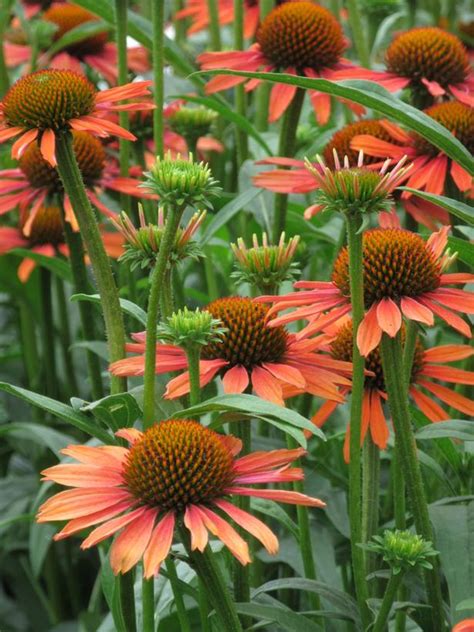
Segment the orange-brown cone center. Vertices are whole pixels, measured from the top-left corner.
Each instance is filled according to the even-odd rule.
[[[420,27],[408,31],[398,36],[389,47],[386,53],[386,64],[389,71],[418,82],[423,78],[437,82],[444,87],[464,82],[469,71],[469,62],[467,52],[463,44],[456,36],[436,27]]]
[[[52,69],[39,71],[23,76],[14,83],[8,91],[3,100],[3,111],[6,122],[11,126],[18,126],[27,129],[37,128],[41,130],[48,129],[59,130],[65,128],[70,120],[91,113],[95,104],[95,88],[85,77],[75,72],[67,70]]]
[[[182,510],[189,504],[204,503],[224,494],[224,490],[230,485],[233,479],[233,457],[220,435],[194,421],[186,420],[169,420],[157,423],[147,430],[139,440],[131,447],[127,462],[124,467],[124,478],[130,491],[141,504],[166,509]]]
[[[376,229],[364,232],[363,240],[364,296],[365,304],[367,308],[383,298],[387,297],[398,302],[402,297],[414,297],[436,289],[440,283],[440,266],[434,255],[419,235],[402,229]],[[348,249],[343,247],[335,263],[332,278],[333,283],[338,287],[345,296],[350,296]]]
[[[328,10],[312,2],[304,0],[297,2],[287,2],[272,10],[263,21],[257,32],[256,38],[265,56],[276,66],[283,69],[293,67],[300,70],[309,67],[316,71],[332,67],[338,62],[345,47],[344,38],[341,26]]]
[[[454,136],[472,153],[474,152],[474,109],[464,104],[454,101],[431,106],[423,111],[429,116],[451,131]],[[415,146],[420,154],[432,155],[435,156],[439,154],[440,150],[422,137],[414,134],[415,142]]]
[[[288,334],[283,327],[268,327],[267,322],[268,306],[258,303],[254,303],[250,298],[230,297],[215,300],[205,308],[213,317],[222,321],[222,325],[227,329],[220,342],[211,343],[203,347],[202,354],[203,359],[223,359],[228,361],[231,366],[241,365],[250,370],[263,362],[278,362],[286,351]]]
[[[88,11],[78,6],[67,4],[55,4],[48,9],[43,15],[43,19],[56,25],[58,29],[55,34],[55,40],[57,40],[73,29],[88,22],[93,22],[97,21],[97,17]],[[80,57],[90,54],[96,54],[101,52],[108,39],[108,35],[105,31],[70,45],[64,49],[73,55]]]
[[[61,217],[61,212],[58,206],[41,206],[34,219],[27,237],[31,246],[46,244],[56,245],[64,242],[64,236]],[[20,229],[24,232],[24,227],[29,217],[29,212],[22,212],[20,215]]]

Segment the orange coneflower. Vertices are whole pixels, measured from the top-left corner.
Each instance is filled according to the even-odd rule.
[[[118,56],[116,43],[108,41],[109,36],[106,27],[104,31],[70,44],[50,59],[45,55],[40,56],[38,67],[59,68],[74,70],[84,75],[83,64],[98,72],[112,85],[117,84],[118,70]],[[55,2],[42,15],[42,20],[54,24],[57,28],[54,35],[54,41],[58,40],[71,31],[81,25],[92,22],[97,22],[98,17],[83,8],[72,4]],[[14,67],[21,64],[28,64],[32,55],[31,46],[8,41],[4,42],[5,50],[5,59],[7,66]],[[147,51],[141,45],[127,49],[127,59],[128,67],[137,74],[147,72],[150,68]]]
[[[415,404],[431,422],[436,422],[450,419],[450,415],[437,403],[436,398],[453,408],[468,415],[474,415],[474,402],[455,391],[433,381],[472,385],[474,381],[474,373],[444,364],[466,359],[474,355],[474,350],[470,346],[453,344],[424,349],[422,343],[418,341],[414,354],[409,391]],[[362,418],[361,439],[362,444],[369,429],[371,440],[381,449],[386,449],[389,433],[387,418],[383,409],[383,402],[387,398],[380,352],[378,347],[369,353],[366,359],[367,373],[365,377]],[[330,354],[334,359],[347,361],[352,359],[352,346],[353,334],[352,321],[333,327],[334,337],[329,345]],[[332,401],[326,401],[311,419],[319,428],[326,422],[340,403]],[[347,462],[349,458],[349,443],[350,429],[348,426],[344,446],[344,455]]]
[[[458,189],[469,196],[472,192],[472,177],[465,169],[418,134],[406,132],[394,124],[387,121],[380,122],[392,138],[388,140],[374,137],[370,134],[355,135],[351,142],[352,147],[374,157],[399,159],[402,155],[406,155],[413,161],[413,167],[406,186],[438,195],[444,193],[448,177],[451,177]],[[426,114],[447,128],[472,153],[474,149],[474,109],[457,101],[432,106],[424,110]],[[406,208],[417,218],[421,218],[432,211],[433,205],[415,201],[411,193],[403,192],[402,197]]]
[[[68,197],[64,193],[63,187],[57,170],[44,159],[37,144],[30,144],[20,157],[18,168],[0,170],[0,216],[18,207],[28,217],[23,230],[27,236],[38,209],[48,201],[63,204],[67,220],[76,228],[76,223],[73,210]],[[107,216],[116,217],[100,199],[98,194],[105,189],[119,192],[138,197],[157,197],[145,192],[140,186],[142,180],[119,176],[119,168],[115,161],[107,157],[105,149],[100,140],[86,132],[72,131],[73,147],[89,199],[94,206]]]
[[[224,391],[228,393],[241,393],[252,387],[256,394],[264,399],[283,405],[286,388],[297,388],[301,392],[307,392],[339,401],[343,399],[339,392],[339,386],[350,384],[351,364],[336,362],[325,354],[318,353],[322,339],[298,339],[283,327],[268,327],[267,322],[268,307],[253,302],[250,298],[231,297],[214,300],[205,309],[222,322],[222,326],[227,329],[220,342],[208,344],[202,348],[200,367],[201,388],[210,382],[217,374],[221,374]],[[145,367],[144,357],[146,332],[132,336],[137,342],[126,347],[128,351],[140,354],[111,364],[111,372],[116,375],[143,375]],[[158,344],[156,371],[162,373],[188,369],[185,351],[172,345]],[[188,393],[190,388],[188,371],[168,382],[166,397],[175,398]]]
[[[190,19],[191,23],[187,31],[188,36],[208,28],[210,20],[207,0],[187,0],[186,6],[175,14],[174,19]],[[260,14],[260,9],[258,0],[244,0],[243,32],[246,39],[253,37],[258,27]],[[218,5],[218,12],[219,24],[223,26],[234,24],[234,7],[233,0],[219,0]],[[281,0],[277,0],[276,4],[280,4]]]
[[[54,537],[57,541],[91,526],[96,526],[80,547],[86,549],[121,531],[110,549],[110,562],[114,574],[125,573],[143,559],[144,576],[148,578],[157,574],[171,547],[176,523],[183,522],[191,537],[191,549],[203,551],[208,544],[209,532],[221,540],[243,565],[250,561],[248,545],[230,523],[229,519],[258,539],[271,555],[278,551],[278,540],[271,530],[257,518],[232,504],[229,499],[238,496],[251,496],[300,505],[324,508],[324,502],[300,493],[275,489],[252,488],[247,485],[295,481],[304,478],[301,468],[289,468],[290,464],[305,453],[302,449],[255,452],[236,459],[241,449],[241,441],[231,436],[220,435],[194,421],[186,420],[167,420],[156,424],[144,432],[129,427],[115,433],[130,442],[130,447],[72,445],[62,451],[80,464],[62,464],[43,470],[44,479],[75,488],[55,495],[40,506],[38,522],[69,520],[66,526]]]
[[[420,97],[425,106],[440,98],[453,96],[459,101],[473,107],[474,103],[472,92],[474,80],[470,67],[468,53],[464,45],[458,37],[437,27],[418,27],[399,34],[387,49],[385,58],[387,69],[386,78],[391,78],[398,82],[398,87],[410,87],[416,98]]]
[[[57,165],[56,154],[56,134],[69,130],[86,131],[100,137],[107,137],[113,135],[130,140],[135,140],[135,136],[115,123],[103,118],[108,112],[124,110],[130,111],[154,108],[153,104],[147,102],[117,103],[121,101],[147,95],[151,81],[136,82],[98,92],[93,85],[82,75],[71,70],[53,70],[38,71],[21,77],[9,89],[0,104],[0,143],[21,135],[12,148],[12,158],[19,159],[30,144],[38,142],[42,156],[53,166]]]
[[[17,248],[27,249],[33,253],[41,254],[48,257],[54,257],[58,254],[69,257],[69,249],[65,242],[61,216],[61,209],[57,206],[40,205],[37,209],[33,221],[27,212],[20,213],[20,222],[18,227],[0,227],[0,255],[6,254]],[[102,231],[101,234],[106,252],[112,258],[116,259],[124,253],[124,237],[118,233]],[[35,260],[31,259],[26,254],[18,268],[18,277],[22,282],[26,282],[37,264]],[[28,232],[25,228],[28,223]]]
[[[262,22],[256,34],[257,43],[244,51],[213,52],[201,54],[198,59],[203,70],[225,69],[241,71],[278,71],[315,78],[319,77],[331,80],[346,79],[369,79],[383,83],[387,88],[391,88],[393,81],[390,77],[386,79],[384,74],[358,67],[342,57],[346,42],[341,25],[327,9],[309,1],[304,0],[297,2],[286,2],[272,10]],[[276,84],[272,89],[270,101],[269,122],[277,120],[286,111],[296,92],[296,86],[285,84]],[[219,91],[248,81],[246,87],[249,91],[255,89],[261,82],[255,79],[249,81],[245,77],[231,76],[219,76],[210,80],[206,87],[208,93]],[[329,119],[331,107],[331,96],[312,90],[308,90],[319,124],[326,124]],[[359,105],[347,103],[359,116],[364,110]]]
[[[449,227],[444,227],[425,242],[420,235],[398,228],[377,229],[366,231],[363,236],[364,294],[366,313],[357,333],[358,348],[365,357],[378,346],[384,332],[393,337],[400,331],[403,317],[432,326],[436,315],[466,337],[471,337],[470,326],[455,312],[474,313],[474,295],[468,291],[446,287],[453,284],[465,284],[474,281],[474,275],[466,273],[444,274],[444,269],[451,260],[444,252],[446,247]],[[305,290],[284,296],[262,297],[255,300],[275,303],[270,312],[276,312],[293,307],[297,309],[270,322],[273,326],[306,318],[310,322],[296,337],[312,335],[349,313],[351,308],[348,250],[343,247],[335,263],[331,282],[298,281],[293,286]]]

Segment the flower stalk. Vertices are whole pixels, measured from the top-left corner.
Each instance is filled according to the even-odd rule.
[[[151,1],[151,13],[153,37],[152,44],[153,78],[154,88],[153,92],[155,108],[153,112],[153,137],[155,145],[155,152],[157,156],[163,156],[164,152],[163,135],[164,137],[164,121],[163,117],[164,95],[164,32],[166,27],[164,17],[164,8],[165,4],[164,0]]]
[[[296,133],[304,100],[305,92],[302,88],[298,88],[295,93],[291,103],[285,113],[281,126],[278,153],[279,156],[294,156],[296,141]],[[273,229],[273,242],[277,243],[281,233],[285,231],[286,219],[288,203],[288,194],[275,194],[275,199]]]
[[[368,595],[365,567],[365,556],[359,545],[363,540],[361,514],[362,516],[361,495],[361,448],[360,444],[362,409],[365,376],[364,371],[365,362],[359,351],[356,338],[358,329],[364,316],[363,246],[361,229],[362,225],[362,216],[356,212],[346,214],[349,261],[350,289],[353,326],[353,351],[352,358],[353,366],[350,417],[350,452],[349,475],[349,510],[353,572],[357,599],[364,627],[370,623],[370,616],[366,602]]]
[[[108,341],[109,354],[111,363],[124,357],[125,334],[121,309],[116,285],[113,276],[111,267],[104,247],[95,216],[87,196],[81,174],[74,153],[72,142],[72,135],[68,132],[56,134],[58,166],[58,171],[66,193],[70,200],[78,221],[81,233],[91,261],[101,299]],[[111,392],[116,393],[123,391],[125,380],[115,376],[111,376]]]
[[[385,589],[383,600],[372,630],[375,632],[383,632],[386,628],[386,624],[394,601],[397,593],[402,583],[404,572],[402,570],[397,574],[391,574],[388,584]]]
[[[401,340],[399,335],[391,339],[385,332],[382,337],[381,348],[384,375],[392,418],[399,446],[401,461],[411,508],[417,532],[426,540],[433,541],[433,535],[429,516],[427,503],[417,455],[417,450],[410,418],[406,393],[406,387]],[[442,632],[445,628],[438,564],[434,561],[433,569],[425,572],[425,579],[427,587],[428,597],[432,610],[432,628],[434,632]]]

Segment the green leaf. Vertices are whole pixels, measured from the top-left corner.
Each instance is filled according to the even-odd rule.
[[[250,136],[266,151],[269,156],[274,154],[268,145],[249,120],[249,119],[241,115],[234,111],[227,105],[216,97],[206,96],[208,97],[183,95],[175,95],[171,98],[181,99],[202,105],[218,113],[224,118],[234,124]]]
[[[430,506],[429,510],[435,533],[436,548],[440,553],[441,566],[447,582],[451,608],[451,615],[454,623],[474,615],[474,607],[470,613],[457,611],[455,606],[464,600],[471,599],[474,594],[474,501],[464,505],[436,506]]]
[[[474,212],[472,207],[457,200],[442,196],[429,193],[408,187],[399,187],[396,189],[410,192],[436,205],[446,209],[453,215],[470,225],[474,225]]]
[[[450,479],[446,473],[437,461],[422,450],[418,449],[417,452],[419,460],[421,464],[432,472],[450,491],[453,495],[455,492],[454,488]]]
[[[97,422],[89,418],[85,415],[75,410],[71,407],[63,403],[20,387],[15,386],[4,382],[0,382],[0,390],[19,398],[28,403],[39,408],[68,423],[79,429],[87,434],[96,438],[108,444],[114,443],[113,437],[107,432],[98,426]]]
[[[135,398],[129,393],[121,393],[108,396],[84,406],[80,410],[93,413],[94,417],[107,426],[114,432],[125,427],[132,427],[135,421],[141,417],[141,411]]]
[[[61,38],[54,42],[47,52],[48,57],[51,57],[72,44],[83,41],[83,40],[108,31],[109,31],[111,26],[102,21],[88,21],[66,32]]]
[[[226,75],[240,76],[297,86],[302,88],[315,90],[352,101],[382,113],[405,125],[410,129],[417,132],[461,165],[469,174],[474,174],[474,160],[471,154],[449,130],[421,111],[395,97],[384,88],[376,83],[371,81],[351,80],[335,82],[324,79],[313,79],[281,73],[246,72],[229,70],[211,70],[201,74]]]
[[[474,611],[474,597],[463,600],[456,605],[456,610],[464,610],[468,609]]]
[[[472,421],[462,420],[456,420],[454,419],[441,422],[437,422],[423,427],[417,431],[415,437],[422,440],[445,438],[455,438],[462,441],[474,441],[474,424]]]
[[[66,261],[57,257],[52,257],[39,253],[38,253],[26,248],[16,248],[9,251],[12,254],[20,256],[23,258],[28,258],[34,261],[40,265],[46,268],[65,281],[72,282],[72,274],[70,266]]]
[[[448,239],[448,245],[452,252],[456,252],[458,258],[472,268],[474,265],[474,244],[460,238],[450,236]]]
[[[59,457],[60,455],[60,450],[75,440],[69,435],[43,425],[27,422],[15,422],[0,426],[0,436],[5,435],[12,436],[17,439],[32,441],[38,444],[48,448]]]
[[[218,396],[174,414],[173,417],[193,417],[213,412],[220,413],[231,413],[234,419],[251,418],[259,418],[279,428],[294,437],[301,446],[307,446],[302,430],[307,430],[325,441],[325,437],[321,430],[304,417],[295,411],[280,406],[252,395],[242,394],[228,394]]]
[[[201,246],[207,244],[217,231],[225,225],[241,210],[256,197],[262,193],[262,189],[250,188],[237,196],[223,207],[213,218],[211,222],[207,226],[200,241]]]
[[[285,589],[294,590],[299,590],[318,594],[335,608],[337,612],[346,617],[348,616],[356,625],[359,630],[361,625],[357,604],[353,598],[348,594],[325,583],[308,579],[294,577],[270,581],[260,586],[252,591],[253,598],[262,593]]]
[[[123,312],[139,321],[141,324],[146,326],[146,321],[147,317],[146,312],[137,305],[131,301],[126,299],[119,299],[121,308]],[[101,306],[101,298],[99,294],[88,295],[88,294],[79,293],[71,296],[71,301],[88,301]]]
[[[251,603],[235,603],[236,610],[239,614],[246,615],[259,620],[266,620],[276,624],[288,632],[321,632],[320,626],[314,623],[305,617],[286,608],[273,606],[262,605]]]

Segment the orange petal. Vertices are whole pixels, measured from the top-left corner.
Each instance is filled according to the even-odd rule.
[[[154,529],[148,545],[144,554],[143,562],[144,564],[144,577],[149,578],[156,575],[162,563],[167,556],[172,545],[175,522],[175,515],[173,511],[169,511],[161,520]]]
[[[46,478],[43,480],[49,480],[64,485],[74,487],[84,487],[88,488],[109,486],[115,487],[124,483],[124,479],[119,471],[108,468],[88,465],[66,464],[61,464],[45,469],[40,473]]]
[[[259,366],[255,366],[252,371],[251,378],[253,388],[258,396],[264,399],[275,403],[284,407],[284,403],[282,393],[282,389],[278,381],[266,370]]]
[[[157,513],[155,509],[145,509],[143,513],[127,526],[125,528],[114,541],[110,549],[110,563],[114,574],[125,573],[129,571],[142,557],[150,540]]]
[[[253,473],[267,471],[271,469],[288,465],[306,454],[306,450],[302,448],[284,449],[269,451],[263,451],[253,452],[234,461],[234,471],[240,475],[246,473]]]
[[[191,535],[191,549],[203,552],[208,542],[208,533],[199,511],[195,505],[187,505],[185,513],[184,522]]]
[[[74,519],[68,522],[65,527],[54,536],[55,541],[63,539],[88,527],[105,521],[113,518],[123,511],[130,508],[130,500],[125,500],[105,509],[83,517]]]
[[[81,463],[112,468],[122,471],[122,464],[129,452],[127,448],[115,446],[100,446],[70,445],[60,451],[63,454],[72,457]]]
[[[196,507],[207,529],[222,541],[236,558],[237,558],[243,566],[251,561],[247,544],[243,539],[231,525],[215,513],[208,508],[203,506]]]
[[[304,388],[306,384],[306,381],[302,373],[298,369],[287,364],[268,362],[261,365],[274,376],[278,380],[295,386],[299,388]]]
[[[42,132],[40,147],[41,154],[46,161],[53,167],[57,167],[57,161],[55,152],[56,144],[56,139],[54,131],[50,129],[47,129]]]
[[[377,305],[373,304],[366,314],[359,327],[357,333],[357,344],[361,355],[366,356],[379,345],[382,335],[382,330],[378,324],[377,313]]]
[[[130,443],[131,445],[141,438],[143,435],[142,431],[135,428],[123,428],[115,433],[116,436],[124,439]]]
[[[381,329],[391,337],[395,337],[402,325],[402,318],[400,310],[394,301],[387,297],[378,302],[376,314],[378,323]]]
[[[301,493],[281,490],[261,489],[253,489],[242,487],[235,487],[235,486],[227,489],[226,491],[231,494],[235,494],[245,496],[250,496],[267,499],[290,504],[311,506],[321,508],[326,506],[326,503],[317,498],[313,498]]]
[[[427,308],[414,299],[409,297],[403,297],[401,300],[401,310],[406,318],[427,324],[428,326],[432,326],[434,322],[434,317],[432,312]]]
[[[242,393],[247,387],[249,383],[249,377],[247,369],[241,365],[237,365],[225,372],[222,380],[225,393]]]
[[[432,393],[442,401],[459,411],[471,416],[474,416],[474,401],[444,386],[423,380],[418,380],[418,384]]]
[[[440,407],[438,403],[433,400],[433,398],[413,387],[410,390],[410,394],[418,407],[427,418],[432,422],[444,421],[449,419],[449,415]]]
[[[14,143],[12,147],[11,154],[13,158],[18,160],[22,155],[26,149],[37,137],[39,132],[38,129],[31,129],[25,133]]]
[[[269,554],[274,555],[278,552],[279,545],[278,540],[274,533],[261,521],[247,512],[240,509],[226,500],[220,499],[213,503],[234,520],[238,525],[250,533],[260,541],[267,550]]]
[[[370,426],[371,436],[374,443],[376,445],[381,449],[386,449],[388,440],[390,434],[389,431],[383,410],[380,396],[377,392],[373,390],[370,395]]]
[[[457,345],[454,344],[450,345],[445,345],[432,348],[424,351],[424,360],[435,363],[441,363],[462,360],[471,357],[474,353],[474,349],[467,345]]]
[[[120,501],[130,498],[130,494],[127,490],[115,488],[95,488],[93,489],[75,489],[63,491],[49,499],[40,507],[37,519],[38,522],[42,522],[60,520],[68,520],[91,514],[111,506]]]

